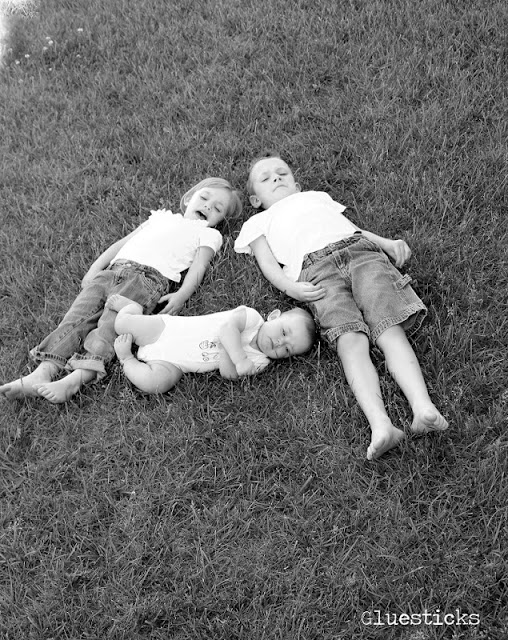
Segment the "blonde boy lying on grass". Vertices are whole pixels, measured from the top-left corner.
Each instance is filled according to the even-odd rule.
[[[254,375],[265,369],[271,361],[305,353],[311,348],[315,338],[315,327],[312,317],[304,309],[295,308],[283,313],[278,310],[273,311],[265,322],[255,309],[243,306],[231,310],[199,316],[144,315],[141,305],[121,295],[113,295],[106,301],[107,306],[118,313],[115,322],[115,330],[119,334],[114,343],[114,348],[126,376],[137,388],[146,393],[163,393],[175,386],[185,372],[203,373],[218,369],[224,378],[235,380],[240,377]],[[139,346],[136,358],[132,353],[132,342]]]
[[[372,438],[366,454],[369,460],[376,459],[400,443],[405,433],[392,424],[383,402],[378,375],[370,357],[369,338],[384,354],[388,368],[410,403],[413,413],[412,431],[417,434],[444,430],[449,425],[431,401],[416,355],[406,338],[406,330],[417,328],[426,313],[426,308],[409,284],[410,276],[402,276],[389,260],[388,255],[399,268],[409,259],[411,252],[404,240],[390,240],[358,228],[341,213],[345,208],[325,193],[312,191],[302,192],[289,167],[279,156],[271,155],[259,159],[251,165],[248,186],[251,205],[264,210],[245,222],[235,243],[235,250],[240,253],[253,253],[265,277],[276,287],[291,297],[308,305],[318,323],[322,337],[336,350],[342,363],[348,382],[370,425]]]

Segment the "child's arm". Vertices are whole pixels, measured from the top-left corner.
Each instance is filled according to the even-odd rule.
[[[159,313],[166,313],[170,315],[177,315],[183,307],[185,303],[198,288],[202,281],[206,271],[215,253],[211,247],[205,246],[201,246],[197,251],[192,263],[189,268],[180,288],[176,292],[168,294],[162,297],[159,302],[167,302],[166,306]]]
[[[228,321],[223,324],[219,332],[219,336],[222,346],[226,352],[221,357],[219,367],[221,375],[229,379],[235,379],[240,376],[253,375],[256,373],[256,366],[247,356],[241,344],[241,333],[246,329],[246,310],[243,308],[237,310]],[[232,369],[234,366],[234,373]]]
[[[320,299],[325,296],[325,289],[317,286],[309,282],[295,282],[287,278],[272,252],[269,246],[265,236],[260,236],[253,241],[250,246],[255,256],[259,266],[263,274],[274,286],[287,295],[297,300],[304,302],[312,302]]]
[[[401,239],[393,240],[382,237],[368,231],[358,228],[367,239],[379,245],[379,246],[386,254],[392,258],[396,267],[402,267],[411,256],[411,250],[405,241]]]
[[[237,370],[229,355],[223,347],[220,352],[219,367],[219,371],[221,376],[226,379],[231,380],[237,380],[239,377]]]
[[[107,267],[121,249],[131,237],[139,231],[139,227],[123,238],[117,241],[102,253],[92,264],[87,272],[82,279],[81,286],[84,287],[101,271]]]

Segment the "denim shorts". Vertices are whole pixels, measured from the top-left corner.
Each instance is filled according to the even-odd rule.
[[[411,277],[400,273],[391,263],[381,248],[358,233],[305,256],[299,281],[312,283],[326,289],[326,294],[324,298],[308,305],[319,327],[321,336],[334,346],[338,337],[349,332],[363,332],[375,343],[381,334],[389,327],[400,324],[407,332],[418,329],[428,310],[410,285]]]

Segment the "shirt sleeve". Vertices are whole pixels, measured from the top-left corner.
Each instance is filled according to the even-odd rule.
[[[250,245],[251,242],[262,236],[266,236],[266,216],[264,213],[256,214],[244,223],[234,244],[234,250],[238,253],[242,253],[251,254],[252,252]]]
[[[222,235],[217,229],[213,228],[206,227],[201,230],[199,241],[199,246],[206,246],[212,248],[215,254],[219,251],[222,245],[223,241]]]

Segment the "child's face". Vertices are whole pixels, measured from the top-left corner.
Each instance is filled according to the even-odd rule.
[[[257,345],[260,351],[270,358],[276,360],[302,354],[308,351],[311,346],[306,325],[303,319],[297,315],[277,312],[280,314],[266,321],[259,330],[257,337]]]
[[[271,157],[258,161],[252,169],[250,175],[253,193],[250,197],[250,202],[256,208],[260,207],[267,209],[273,204],[288,196],[300,192],[300,185],[296,183],[292,172],[288,165],[280,158]]]
[[[214,227],[224,219],[230,204],[231,194],[228,190],[218,187],[205,187],[193,193],[191,197],[185,203],[185,209],[184,218],[196,220],[207,220],[207,227]]]

